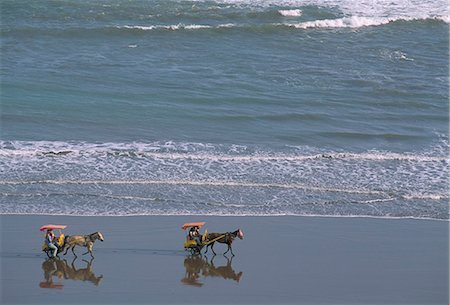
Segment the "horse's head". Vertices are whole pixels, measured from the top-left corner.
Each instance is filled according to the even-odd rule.
[[[104,237],[103,237],[102,233],[98,232],[96,232],[97,238],[101,241],[103,242],[104,241]]]
[[[244,238],[244,234],[242,230],[240,229],[236,230],[238,231],[237,236],[238,237],[242,240]]]

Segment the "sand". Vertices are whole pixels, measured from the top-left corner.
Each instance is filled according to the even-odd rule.
[[[30,216],[2,216],[1,221],[1,304],[449,304],[448,222],[431,220],[303,217],[212,217],[160,216],[107,217]],[[84,249],[79,248],[74,251],[80,255],[76,260],[71,252],[59,260],[48,260],[40,250],[44,235],[37,229],[45,223],[68,224],[65,233],[71,235],[101,231],[105,238],[104,242],[97,241],[94,247],[95,259],[91,260],[89,255],[81,256]],[[185,236],[180,225],[191,221],[206,221],[208,232],[232,231],[240,227],[245,233],[244,240],[236,240],[233,245],[234,257],[221,255],[227,248],[223,245],[214,246],[218,255],[196,258],[188,257],[182,247]]]

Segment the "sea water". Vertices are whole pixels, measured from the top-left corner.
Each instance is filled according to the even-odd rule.
[[[361,0],[218,0],[214,1],[154,0],[118,1],[63,0],[57,1],[2,0],[1,5],[1,81],[0,214],[105,215],[290,215],[355,216],[448,219],[449,183],[449,8],[446,0]]]

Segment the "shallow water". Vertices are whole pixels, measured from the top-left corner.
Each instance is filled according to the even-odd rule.
[[[56,301],[60,304],[287,304],[448,304],[448,224],[443,221],[367,219],[335,219],[295,217],[214,217],[200,216],[193,219],[206,221],[208,232],[224,232],[241,228],[245,235],[243,240],[236,239],[233,243],[234,257],[221,255],[228,247],[217,243],[214,248],[218,255],[212,256],[211,251],[204,257],[186,257],[182,245],[185,237],[181,225],[193,218],[185,216],[169,217],[87,217],[19,216],[1,215],[2,246],[0,250],[1,267],[0,284],[3,290],[0,298],[1,304],[48,304]],[[84,249],[76,247],[77,259],[70,252],[58,262],[47,261],[40,248],[44,236],[38,229],[42,224],[56,221],[68,225],[64,233],[71,235],[101,230],[105,240],[94,244],[95,259],[90,260],[89,255],[82,256]]]

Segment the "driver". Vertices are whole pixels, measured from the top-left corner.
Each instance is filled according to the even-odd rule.
[[[199,226],[195,226],[191,228],[189,232],[189,236],[191,240],[195,240],[199,245],[201,243],[200,238]]]
[[[51,258],[55,257],[57,254],[58,249],[56,245],[54,243],[55,236],[53,231],[52,229],[48,229],[46,233],[45,240],[46,243],[49,249],[53,252],[51,256]]]

